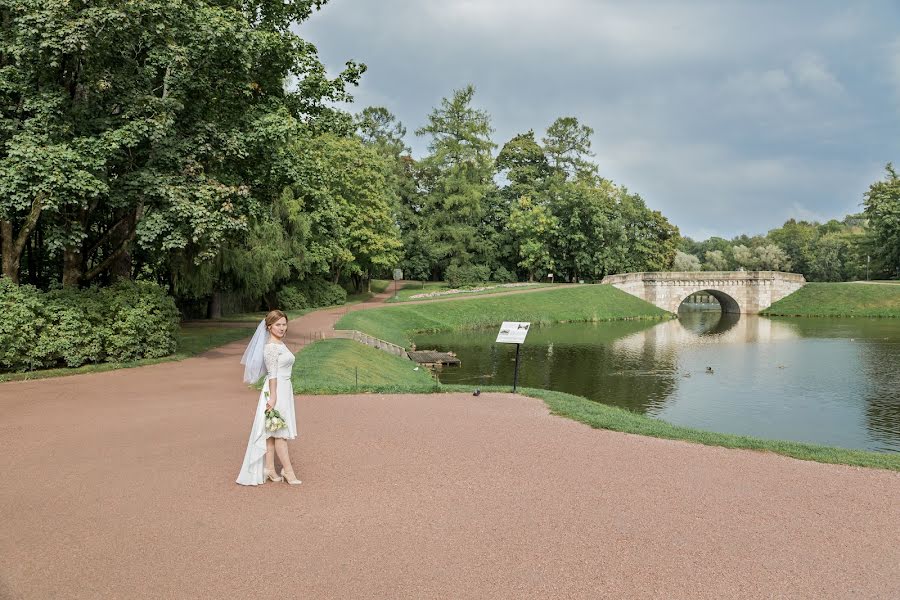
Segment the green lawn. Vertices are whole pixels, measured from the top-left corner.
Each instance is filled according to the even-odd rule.
[[[444,282],[425,282],[424,286],[418,283],[407,283],[405,287],[398,290],[397,299],[391,298],[387,302],[423,301],[477,295],[487,295],[514,291],[520,289],[528,289],[553,286],[553,284],[545,283],[539,283],[519,284],[514,287],[500,287],[505,284],[493,283],[484,283],[469,289],[463,288],[459,293],[447,294],[426,298],[412,298],[416,295],[447,292],[453,288]],[[394,290],[391,285],[390,290]],[[483,290],[478,288],[488,288]]]
[[[774,316],[871,317],[900,317],[900,285],[882,285],[858,283],[808,283],[798,291],[771,305],[761,314]]]
[[[556,287],[524,294],[517,294],[495,297],[491,296],[412,305],[396,305],[349,313],[340,319],[336,329],[355,329],[405,347],[411,344],[410,333],[426,332],[484,328],[498,325],[504,321],[527,321],[536,324],[547,324],[559,322],[587,322],[636,318],[669,318],[669,313],[609,285],[582,285],[576,286]]]
[[[413,362],[351,340],[341,339],[330,339],[316,342],[303,348],[298,354],[293,372],[294,390],[298,393],[352,393],[358,391],[387,392],[422,392],[433,391],[439,388],[439,384],[424,367],[419,367]]]
[[[124,368],[129,368],[181,360],[240,339],[249,338],[253,332],[253,327],[249,322],[247,327],[181,326],[176,335],[176,353],[165,357],[124,362],[114,362],[84,365],[76,368],[60,368],[26,372],[0,374],[0,382],[18,380],[31,380],[80,374],[101,372]]]

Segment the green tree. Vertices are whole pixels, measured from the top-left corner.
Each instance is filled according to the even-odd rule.
[[[701,271],[701,266],[700,261],[696,256],[682,252],[679,249],[676,253],[672,266],[672,270],[681,272],[682,271]]]
[[[585,125],[580,124],[576,117],[560,117],[549,126],[543,139],[545,153],[550,166],[570,179],[583,177],[592,178],[597,176],[597,166],[589,160],[592,156],[590,138],[594,133],[593,129]]]
[[[349,99],[345,86],[356,81],[365,68],[351,62],[337,78],[328,79],[313,47],[293,33],[291,25],[307,19],[323,0],[232,0],[185,2],[180,0],[116,1],[24,0],[0,4],[3,26],[0,44],[0,212],[4,273],[17,279],[23,251],[42,252],[40,256],[60,262],[64,284],[87,283],[113,274],[130,275],[135,239],[150,257],[146,262],[160,265],[159,254],[177,263],[212,261],[228,241],[248,232],[258,211],[280,194],[279,174],[272,169],[273,153],[293,136],[299,121],[321,128],[341,122],[329,103]],[[27,243],[36,231],[41,231],[39,248]]]
[[[442,99],[440,107],[434,109],[428,118],[428,123],[415,132],[418,136],[430,136],[429,155],[420,162],[420,183],[424,189],[423,212],[427,221],[425,230],[430,234],[429,244],[437,261],[433,268],[441,271],[449,265],[489,265],[495,258],[494,230],[488,225],[490,195],[494,190],[492,148],[490,119],[487,113],[472,106],[474,86],[454,91],[451,97]]]
[[[546,204],[537,204],[526,196],[522,196],[514,204],[508,219],[508,227],[513,237],[516,249],[517,265],[526,271],[529,281],[533,281],[536,274],[550,272],[554,267],[554,261],[551,255],[551,242],[558,234],[558,221]]]
[[[873,263],[879,273],[885,276],[900,274],[900,179],[892,164],[888,163],[886,167],[886,175],[884,180],[873,183],[865,195],[864,204],[864,211],[872,231],[874,246]]]

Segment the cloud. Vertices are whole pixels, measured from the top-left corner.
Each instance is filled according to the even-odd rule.
[[[593,145],[601,173],[641,194],[651,207],[659,209],[685,232],[726,236],[771,229],[794,215],[812,214],[831,219],[856,210],[875,166],[899,159],[900,40],[892,24],[900,20],[900,5],[886,0],[850,5],[831,0],[757,4],[724,0],[699,0],[686,3],[561,0],[557,2],[446,0],[334,0],[300,28],[300,34],[314,42],[333,73],[350,57],[369,64],[351,111],[373,104],[387,106],[412,131],[423,124],[432,109],[454,89],[473,82],[477,89],[475,104],[492,115],[496,142],[501,145],[517,133],[533,129],[539,135],[557,116],[572,115],[595,130]],[[427,140],[410,135],[407,141],[417,156],[426,152]]]

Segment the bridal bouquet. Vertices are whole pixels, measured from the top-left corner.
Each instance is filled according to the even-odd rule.
[[[273,432],[285,427],[286,427],[286,422],[276,409],[273,408],[265,411],[265,426],[268,431]]]
[[[265,412],[265,427],[267,431],[273,432],[285,427],[286,427],[286,422],[277,410],[273,407],[272,409],[267,409]],[[265,396],[267,403],[269,395],[266,391]]]

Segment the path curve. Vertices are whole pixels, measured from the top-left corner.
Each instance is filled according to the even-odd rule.
[[[247,489],[233,483],[243,455],[257,395],[240,384],[241,341],[180,362],[61,378],[0,384],[0,504],[4,524],[0,540],[0,598],[481,598],[900,598],[900,473],[800,461],[766,453],[718,448],[598,430],[550,415],[542,401],[509,394],[297,396],[299,438],[290,449],[303,483],[299,490],[280,483]],[[332,326],[344,309],[327,309],[292,320],[289,343],[296,348]],[[367,309],[389,294],[353,309]]]

